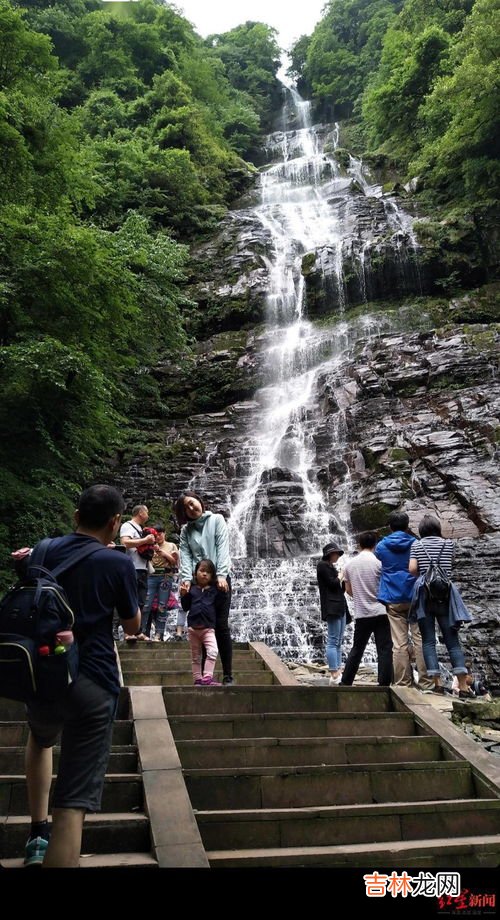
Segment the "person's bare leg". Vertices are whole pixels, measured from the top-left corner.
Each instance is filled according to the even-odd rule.
[[[25,759],[25,766],[27,785],[29,807],[32,822],[41,822],[46,820],[48,816],[48,805],[49,795],[52,778],[52,748],[44,748],[37,745],[30,731],[26,748]]]
[[[74,868],[79,866],[83,826],[85,814],[84,809],[68,808],[54,808],[53,815],[51,836],[43,864],[43,868]]]

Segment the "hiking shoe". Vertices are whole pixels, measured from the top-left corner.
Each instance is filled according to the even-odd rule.
[[[464,691],[459,690],[458,697],[459,700],[466,701],[472,701],[476,699],[476,698],[475,694],[471,691],[470,690]]]
[[[48,840],[41,837],[37,837],[28,841],[25,848],[24,867],[41,866],[43,862],[48,845]]]
[[[212,676],[208,676],[203,677],[200,683],[204,686],[222,686],[222,684],[214,679]]]
[[[227,686],[228,685],[234,685],[235,681],[233,677],[226,674],[223,678],[222,684]]]

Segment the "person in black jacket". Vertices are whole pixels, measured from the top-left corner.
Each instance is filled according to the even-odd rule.
[[[187,612],[188,634],[191,650],[193,679],[195,686],[222,686],[213,677],[218,650],[215,634],[217,615],[225,601],[224,592],[217,587],[217,578],[215,564],[210,559],[202,559],[197,564],[194,571],[193,582],[188,589],[184,584],[180,586],[181,603],[183,610]],[[206,660],[202,666],[202,651],[204,647],[206,654]]]
[[[322,620],[327,622],[328,636],[326,654],[330,675],[330,685],[339,685],[341,677],[342,653],[342,642],[346,624],[347,606],[342,585],[339,579],[336,563],[344,551],[335,543],[331,542],[323,548],[323,555],[317,567],[317,578],[320,596],[321,616]]]

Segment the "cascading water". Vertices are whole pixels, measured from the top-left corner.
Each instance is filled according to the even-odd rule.
[[[381,199],[381,188],[371,185],[360,162],[351,157],[348,170],[342,170],[334,154],[339,142],[339,128],[310,125],[309,104],[289,89],[284,110],[284,130],[268,137],[266,148],[272,163],[261,175],[261,200],[254,211],[272,239],[266,307],[267,332],[263,367],[266,384],[255,396],[256,406],[240,463],[246,470],[246,482],[238,494],[228,496],[232,558],[236,575],[231,627],[235,640],[264,640],[284,657],[312,660],[322,654],[323,628],[320,622],[315,566],[322,545],[334,537],[348,550],[352,545],[350,506],[351,469],[356,465],[345,422],[342,392],[348,396],[349,384],[346,368],[358,343],[391,327],[389,318],[365,316],[349,322],[343,318],[350,286],[345,266],[355,263],[362,301],[371,289],[371,260],[381,238],[393,238],[400,262],[416,248],[411,231],[411,218],[401,212],[396,201],[385,201],[372,230],[365,219],[367,199]],[[305,264],[313,262],[328,303],[328,314],[337,314],[337,322],[323,328],[307,319],[310,299],[305,277]],[[325,380],[338,382],[338,391],[331,395],[336,404],[335,422],[327,429],[318,424],[316,406]],[[333,503],[324,484],[334,476],[337,482]],[[203,488],[203,476],[193,484]],[[287,116],[296,127],[287,127]]]

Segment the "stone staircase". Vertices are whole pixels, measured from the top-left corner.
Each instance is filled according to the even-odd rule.
[[[124,685],[129,686],[193,686],[190,648],[188,642],[141,642],[134,643],[120,643],[119,651]],[[271,685],[277,682],[276,674],[266,665],[265,660],[247,643],[233,643],[233,675],[238,685]],[[222,681],[222,672],[220,668],[220,658],[218,658],[214,675],[216,680]]]
[[[81,867],[258,867],[468,868],[498,866],[500,855],[500,760],[482,749],[455,727],[418,691],[365,687],[309,687],[300,685],[272,651],[261,643],[242,643],[234,647],[234,687],[193,688],[188,643],[138,643],[119,647],[124,682],[103,798],[103,814],[87,817],[84,827]],[[30,827],[23,764],[27,732],[23,705],[0,699],[0,865],[18,867]]]
[[[158,863],[151,855],[151,843],[148,817],[144,812],[143,779],[139,768],[137,746],[135,742],[133,721],[130,716],[129,693],[124,689],[121,694],[117,719],[114,726],[112,750],[106,776],[101,813],[87,816],[84,824],[81,867],[155,867]],[[17,867],[23,864],[22,856],[30,827],[24,766],[24,752],[28,731],[23,704],[0,698],[0,864],[4,867]],[[56,747],[54,761],[57,768],[59,751]]]
[[[201,837],[211,867],[339,867],[394,866],[419,868],[497,866],[500,854],[500,801],[498,788],[425,725],[425,718],[403,708],[394,692],[383,688],[261,687],[236,686],[222,691],[215,689],[163,688],[165,704]],[[450,725],[448,732],[461,734]],[[415,709],[433,709],[428,704]]]

